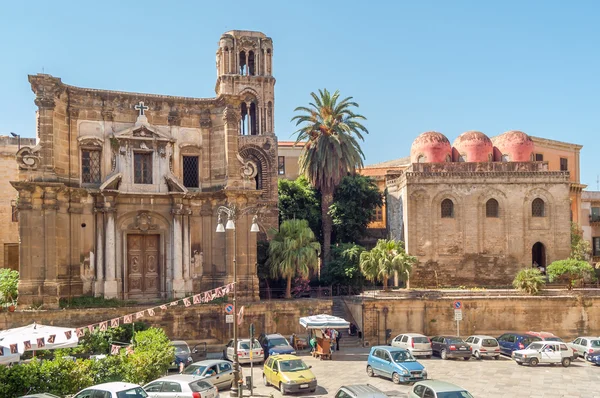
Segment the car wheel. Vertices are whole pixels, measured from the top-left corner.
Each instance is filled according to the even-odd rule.
[[[529,363],[530,363],[530,365],[534,367],[538,365],[539,361],[537,358],[532,358]]]
[[[563,358],[561,362],[562,366],[565,367],[569,367],[571,363],[571,359],[569,358]]]
[[[519,362],[515,362],[520,366],[524,365],[522,364],[524,363]]]
[[[427,359],[431,359],[432,356],[430,355],[426,355],[425,358]]]
[[[317,390],[315,389],[311,389],[310,392],[313,393]]]
[[[285,391],[283,383],[280,383],[279,388],[282,395],[286,395],[286,391]]]
[[[501,356],[498,355],[494,356],[495,361],[496,360],[499,360],[499,357]]]
[[[447,351],[444,349],[442,349],[440,353],[440,355],[441,359],[445,360],[448,359],[447,355]]]
[[[464,357],[463,359],[466,361],[470,360],[471,357]]]
[[[586,360],[587,362],[588,358],[588,353],[586,353],[588,352],[584,353],[583,357],[585,361]]]
[[[394,383],[395,384],[400,384],[401,380],[399,374],[394,372],[392,376],[392,380]]]
[[[367,375],[370,377],[374,377],[375,375],[373,369],[369,364],[366,369]]]
[[[476,359],[480,360],[482,359],[481,354],[479,351],[475,351],[474,355],[476,358]]]
[[[263,383],[265,386],[269,386],[270,385],[267,379],[266,375],[263,375]]]

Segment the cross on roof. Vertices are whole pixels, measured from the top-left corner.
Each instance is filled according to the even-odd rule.
[[[144,103],[145,102],[141,101],[136,105],[135,104],[134,108],[139,111],[139,116],[144,116],[144,111],[149,109],[149,107],[144,105]]]

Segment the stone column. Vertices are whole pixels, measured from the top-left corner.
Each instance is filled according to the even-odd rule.
[[[43,229],[43,235],[41,239],[44,243],[44,261],[45,279],[43,283],[43,303],[50,308],[54,308],[58,307],[58,300],[60,294],[58,280],[59,265],[57,253],[57,211],[59,208],[57,197],[57,189],[50,187],[44,187],[42,209]],[[64,241],[66,234],[59,237]]]
[[[118,285],[116,275],[116,241],[115,218],[116,209],[112,208],[105,208],[106,220],[106,229],[105,233],[106,237],[105,257],[106,275],[106,279],[104,285],[104,298],[116,298],[118,295]]]
[[[238,108],[228,104],[223,113],[223,119],[225,123],[225,153],[227,181],[227,186],[235,185],[241,180],[240,169],[240,165],[237,158],[238,152],[238,127],[240,118],[239,115]]]
[[[190,269],[190,256],[191,252],[190,245],[190,216],[191,212],[188,207],[184,208],[183,221],[183,277],[185,285],[185,290],[186,294],[193,291],[191,270]]]
[[[101,297],[104,292],[104,213],[100,210],[96,210],[96,253],[95,257],[96,263],[96,279],[94,287],[94,295],[97,297]]]
[[[185,282],[183,278],[183,259],[182,252],[183,254],[182,229],[182,219],[183,209],[178,206],[171,210],[173,217],[173,285],[173,298],[185,297]]]

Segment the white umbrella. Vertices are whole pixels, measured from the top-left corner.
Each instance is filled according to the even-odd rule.
[[[0,353],[3,355],[0,355],[0,365],[7,365],[11,363],[16,363],[20,361],[20,354],[11,354],[10,349],[9,347],[5,347],[1,345],[0,346]]]
[[[0,345],[8,348],[12,344],[17,344],[17,348],[19,353],[27,351],[34,351],[46,349],[49,350],[61,348],[68,348],[78,346],[78,339],[74,328],[68,328],[44,325],[34,323],[27,326],[5,330],[0,332]],[[25,346],[25,342],[29,342],[30,347]],[[40,345],[43,341],[43,346],[39,346],[38,341]]]
[[[349,329],[349,322],[342,318],[330,315],[324,314],[319,314],[321,315],[316,315],[300,318],[299,323],[307,329]]]

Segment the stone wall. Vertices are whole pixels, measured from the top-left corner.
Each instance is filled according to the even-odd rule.
[[[481,297],[433,299],[375,299],[345,298],[344,300],[355,321],[364,334],[365,341],[372,345],[385,343],[385,329],[391,329],[392,338],[399,333],[414,332],[431,336],[441,334],[456,335],[456,323],[453,319],[454,313],[452,305],[455,300],[460,300],[463,305],[463,319],[460,323],[460,336],[475,334],[496,336],[509,331],[549,331],[567,340],[582,335],[600,335],[600,297],[564,296],[544,297],[518,296],[514,297]],[[387,316],[383,313],[387,307]]]
[[[188,341],[207,341],[214,344],[226,343],[231,336],[232,325],[225,323],[224,304],[202,304],[185,308],[184,306],[172,307],[165,311],[157,310],[154,317],[146,316],[142,320],[154,326],[163,328],[171,339],[182,339]],[[247,337],[250,323],[255,323],[256,337],[264,332],[281,334],[288,337],[293,333],[306,335],[306,330],[301,327],[298,318],[314,314],[331,313],[332,305],[331,300],[319,299],[300,299],[292,301],[274,301],[245,304],[243,323],[240,327],[240,336]],[[134,307],[32,311],[0,312],[0,330],[27,325],[34,322],[56,326],[73,327],[81,327],[144,310],[149,306]]]

